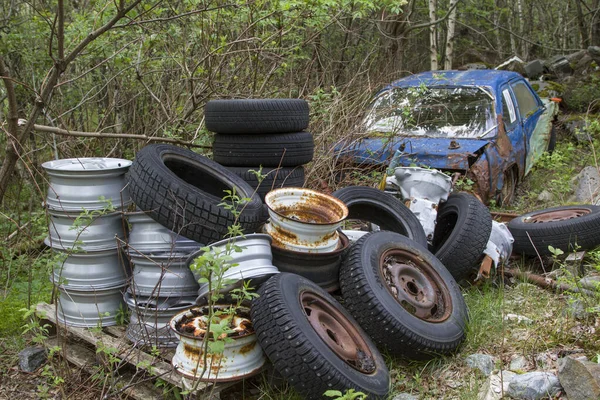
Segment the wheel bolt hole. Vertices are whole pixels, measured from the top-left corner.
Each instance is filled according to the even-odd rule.
[[[338,341],[337,337],[336,337],[335,333],[328,329],[326,331],[328,335],[331,339],[332,340],[337,344],[339,344]]]
[[[415,295],[419,294],[419,289],[417,285],[413,282],[409,282],[406,284],[406,288],[410,294]]]

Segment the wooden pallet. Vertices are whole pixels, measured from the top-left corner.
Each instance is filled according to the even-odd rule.
[[[117,349],[115,356],[126,362],[132,368],[119,370],[119,375],[122,379],[125,387],[121,392],[132,398],[142,400],[163,398],[162,390],[155,387],[153,383],[155,379],[159,378],[168,383],[180,388],[184,387],[183,378],[173,370],[170,362],[174,352],[171,348],[163,350],[159,356],[154,356],[140,349],[134,347],[125,337],[125,327],[114,326],[98,329],[78,328],[59,323],[56,318],[56,306],[40,302],[36,307],[38,317],[52,324],[57,335],[46,341],[45,345],[49,348],[56,346],[61,347],[60,354],[74,365],[85,370],[90,373],[94,373],[94,367],[98,365],[96,350],[100,344],[106,348],[112,348]],[[207,399],[217,395],[221,391],[233,384],[219,384],[199,383],[197,387],[197,399]],[[143,369],[146,373],[134,375],[131,371]]]

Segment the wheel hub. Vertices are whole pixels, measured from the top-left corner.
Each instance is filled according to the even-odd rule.
[[[388,290],[404,309],[418,318],[430,322],[442,322],[450,316],[452,309],[449,291],[445,283],[433,268],[433,267],[417,256],[406,251],[394,249],[383,254],[380,264],[380,269]]]
[[[375,360],[367,344],[358,329],[348,320],[346,316],[318,294],[310,292],[303,292],[300,299],[306,316],[310,324],[318,335],[325,343],[338,357],[358,371],[368,374],[374,372],[376,368],[375,364]]]
[[[586,215],[590,213],[590,209],[578,208],[568,209],[549,211],[536,214],[524,219],[524,223],[545,223],[552,222],[563,221],[580,217]]]

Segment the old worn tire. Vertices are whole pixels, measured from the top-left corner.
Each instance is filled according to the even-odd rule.
[[[461,192],[451,194],[446,202],[440,204],[432,244],[432,251],[453,276],[455,280],[460,282],[468,278],[477,271],[478,267],[477,263],[480,259],[485,249],[492,230],[492,220],[491,215],[487,207],[471,194]]]
[[[276,368],[301,395],[308,399],[321,399],[326,390],[339,390],[343,392],[351,388],[368,394],[369,398],[385,398],[389,389],[389,372],[380,353],[372,342],[348,313],[335,299],[314,283],[295,274],[281,273],[270,278],[259,290],[259,297],[252,302],[251,317],[260,345]],[[341,350],[340,341],[343,344],[352,343],[348,348],[362,352],[362,357],[344,357],[356,365],[338,355]],[[308,315],[312,315],[317,320],[319,332],[314,328]],[[349,336],[353,339],[349,341],[343,340]]]
[[[349,210],[348,219],[357,219],[367,221],[375,224],[379,226],[381,230],[387,230],[399,233],[415,241],[423,246],[427,246],[427,239],[422,226],[416,216],[408,208],[392,195],[371,187],[351,186],[335,191],[333,195],[344,202]]]
[[[205,107],[205,123],[207,130],[224,134],[260,134],[297,132],[302,131],[308,127],[309,121],[309,109],[308,104],[305,100],[297,99],[236,99],[232,100],[213,100],[208,102]]]
[[[256,192],[263,201],[268,192],[274,189],[285,187],[304,187],[305,175],[304,168],[301,166],[297,167],[267,168],[262,168],[261,173],[265,178],[260,182],[255,174],[249,170],[259,171],[260,167],[249,168],[247,167],[226,167],[231,171],[240,177],[250,185]]]
[[[592,205],[575,205],[549,208],[528,213],[515,218],[508,223],[508,227],[514,238],[513,251],[517,253],[534,256],[538,254],[543,255],[552,255],[547,246],[552,246],[565,252],[570,252],[578,249],[583,250],[592,248],[600,244],[600,207]]]
[[[393,355],[414,359],[427,359],[436,355],[453,353],[464,340],[467,317],[467,310],[459,286],[439,260],[424,247],[396,232],[380,231],[366,234],[350,248],[343,261],[340,270],[340,284],[345,306],[381,349],[385,349]]]
[[[293,167],[308,163],[312,160],[314,152],[314,144],[312,134],[307,132],[266,135],[229,135],[219,134],[214,136],[213,151],[213,159],[221,165],[243,167],[253,167],[259,165],[266,167]]]
[[[238,221],[244,231],[250,233],[257,229],[262,215],[262,203],[258,196],[253,194],[253,189],[239,177],[222,166],[207,158],[189,150],[170,145],[157,144],[147,146],[139,151],[128,172],[129,192],[134,203],[156,221],[183,236],[201,243],[208,244],[222,239],[227,232],[227,227],[234,223],[235,217],[231,212],[219,205],[225,195],[225,190],[233,190],[241,198],[251,199],[239,206],[243,208]]]

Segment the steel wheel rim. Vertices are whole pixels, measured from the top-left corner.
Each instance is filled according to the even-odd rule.
[[[573,209],[568,209],[548,211],[534,214],[524,219],[524,223],[541,223],[556,222],[568,220],[584,216],[590,214],[591,210],[583,208],[571,208]]]
[[[391,249],[382,254],[379,265],[381,274],[386,287],[395,299],[407,312],[424,321],[435,323],[441,323],[448,319],[452,312],[452,303],[449,289],[443,279],[431,265],[420,257],[408,251],[397,249]]]
[[[362,373],[367,374],[373,373],[376,369],[374,356],[368,346],[358,329],[348,320],[346,316],[329,302],[317,294],[312,292],[304,291],[299,298],[304,312],[310,324],[317,334],[332,351],[338,357],[351,367]]]

